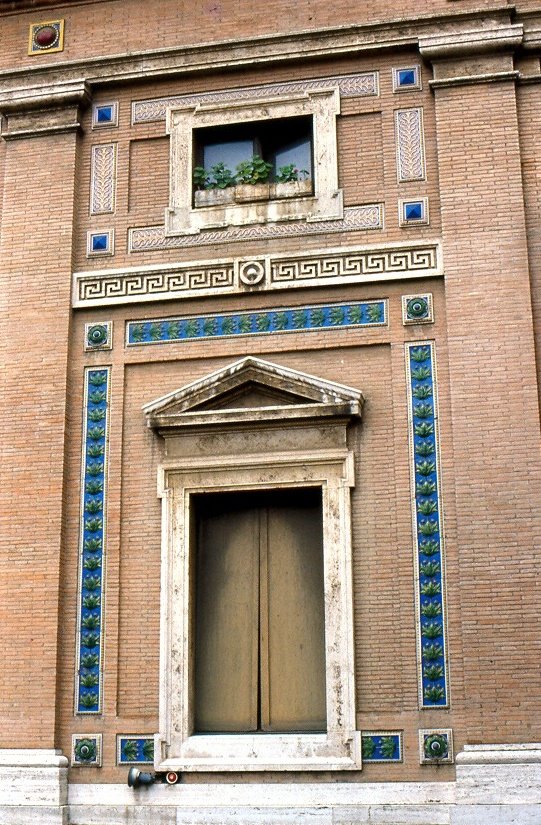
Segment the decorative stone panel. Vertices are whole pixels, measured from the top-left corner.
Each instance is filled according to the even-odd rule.
[[[421,295],[408,295],[402,296],[402,309],[403,325],[434,323],[433,306],[432,293],[426,293]]]
[[[117,735],[117,765],[144,764],[153,764],[154,758],[154,740],[153,736],[135,735]]]
[[[374,732],[363,732],[361,736],[363,763],[376,762],[401,762],[403,758],[402,755],[402,736],[401,732],[384,731],[376,731]]]
[[[429,341],[406,344],[406,360],[412,492],[412,509],[415,564],[415,580],[419,677],[419,700],[421,708],[449,707],[447,668],[444,565],[443,518],[441,505],[437,392],[434,343]]]
[[[202,316],[186,316],[164,319],[127,322],[126,341],[127,346],[173,342],[185,342],[197,340],[291,332],[339,329],[337,328],[386,326],[387,322],[386,300],[359,303],[303,306],[247,312],[213,314]]]
[[[107,350],[112,350],[112,321],[105,321],[107,322],[85,324],[85,338],[84,351]]]
[[[74,734],[72,737],[72,746],[71,767],[101,767],[102,761],[102,734]]]
[[[129,230],[128,248],[130,252],[141,252],[200,246],[215,246],[216,244],[255,240],[270,240],[279,238],[342,232],[377,230],[383,228],[383,204],[372,204],[355,207],[344,208],[342,218],[308,223],[303,221],[275,222],[210,230],[206,230],[196,235],[191,234],[167,236],[165,232],[165,226],[136,227]]]
[[[166,120],[167,109],[175,107],[198,105],[237,103],[244,100],[258,100],[270,97],[289,97],[300,92],[307,92],[315,89],[338,88],[341,97],[379,96],[379,75],[376,71],[360,74],[342,75],[306,80],[284,82],[212,92],[135,101],[132,104],[132,123],[136,124]]]
[[[76,714],[96,714],[101,712],[102,700],[104,565],[105,560],[109,407],[110,383],[110,366],[85,369],[84,387],[83,443],[79,562],[80,572],[78,595],[77,667],[76,680]]]
[[[453,762],[453,742],[451,729],[426,729],[419,731],[419,738],[420,760],[420,764],[434,764],[449,763]]]
[[[397,244],[357,248],[350,247],[312,251],[308,254],[295,252],[263,256],[256,259],[219,259],[158,267],[148,266],[138,268],[75,272],[73,277],[73,305],[77,307],[169,299],[199,295],[223,295],[257,289],[264,291],[334,284],[363,283],[411,278],[439,276],[441,272],[441,254],[438,242],[416,242],[411,244]],[[249,273],[258,275],[250,285],[245,282]]]
[[[97,145],[92,147],[91,162],[91,204],[90,211],[92,215],[107,213],[113,213],[115,209],[116,173],[117,143]]]
[[[425,167],[424,136],[423,129],[423,110],[419,108],[412,108],[395,111],[395,121],[398,181],[403,182],[425,179]]]

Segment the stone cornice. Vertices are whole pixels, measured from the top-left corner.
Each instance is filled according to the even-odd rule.
[[[481,31],[483,26],[507,32],[514,7],[503,4],[491,10],[481,9],[442,15],[421,15],[409,20],[393,21],[256,37],[247,39],[207,43],[142,52],[91,58],[84,60],[24,67],[0,72],[0,103],[8,92],[14,94],[42,86],[54,86],[83,78],[89,87],[138,80],[202,72],[218,71],[286,62],[299,61],[396,48],[417,47],[420,38],[429,42],[440,36],[458,37],[461,31],[472,29]]]
[[[431,35],[419,38],[419,50],[422,56],[430,60],[485,54],[491,52],[512,51],[521,45],[524,33],[522,24],[506,25],[501,25],[448,33]]]
[[[90,91],[85,81],[80,80],[69,80],[50,85],[32,86],[4,90],[0,90],[0,111],[5,119],[1,136],[6,140],[11,140],[74,131],[80,127],[80,111],[90,102]]]

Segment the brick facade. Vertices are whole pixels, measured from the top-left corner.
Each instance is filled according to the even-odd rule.
[[[2,343],[0,612],[4,634],[0,728],[0,773],[49,772],[60,789],[49,796],[19,790],[0,798],[2,816],[15,825],[21,804],[52,821],[112,823],[129,814],[179,822],[214,821],[249,821],[261,793],[262,822],[276,823],[289,811],[323,822],[372,822],[388,810],[398,823],[532,822],[541,815],[539,621],[540,480],[539,353],[540,330],[538,89],[541,82],[538,4],[438,0],[425,5],[422,16],[412,4],[378,2],[361,11],[350,3],[270,3],[204,3],[188,8],[168,0],[0,4],[0,111],[2,115],[0,248]],[[160,434],[148,427],[142,407],[247,356],[363,392],[362,420],[349,424],[347,443],[356,471],[351,496],[353,673],[357,738],[365,756],[347,769],[180,769],[184,789],[155,784],[146,795],[123,788],[130,763],[153,771],[152,760],[121,755],[126,740],[152,739],[164,726],[164,535],[168,529],[156,491],[161,466],[171,460]],[[270,101],[304,100],[313,88],[338,89],[339,111],[331,132],[312,136],[337,146],[338,218],[228,221],[191,234],[165,230],[176,162],[166,129],[166,108],[250,103],[257,119]],[[64,50],[27,55],[30,24],[64,20]],[[431,594],[441,631],[434,638],[445,673],[427,682],[424,652]],[[370,758],[370,737],[401,735],[401,754]],[[447,741],[442,760],[430,756],[420,744],[420,731]],[[433,521],[435,573],[429,576],[421,548]],[[99,663],[84,667],[84,634],[95,632]],[[419,494],[418,464],[425,458],[435,493]],[[84,581],[98,570],[97,599],[86,609]],[[414,407],[427,399],[435,422],[423,430]],[[397,87],[397,70],[417,70],[417,82]],[[437,453],[419,452],[419,433],[429,433]],[[89,506],[87,482],[91,475],[102,487]],[[416,344],[421,372],[412,374],[409,344]],[[110,123],[99,121],[96,107],[113,105]],[[90,557],[85,548],[94,535],[103,545]],[[417,315],[407,301],[416,296],[427,302]],[[94,749],[88,759],[76,742],[88,739]],[[428,346],[433,371],[429,380],[422,349]],[[404,203],[422,210],[408,221]],[[262,278],[250,283],[246,274],[253,266]]]

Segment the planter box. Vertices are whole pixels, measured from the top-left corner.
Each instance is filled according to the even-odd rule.
[[[195,207],[204,207],[213,206],[231,203],[235,201],[235,187],[228,187],[224,189],[195,190],[194,199]]]
[[[270,197],[274,199],[295,198],[312,195],[312,183],[311,179],[300,181],[295,181],[283,183],[275,183],[271,184]]]
[[[270,185],[267,183],[261,183],[259,184],[237,184],[235,187],[235,200],[240,203],[269,200],[270,194]]]

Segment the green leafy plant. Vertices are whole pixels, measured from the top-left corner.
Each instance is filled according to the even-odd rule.
[[[272,164],[264,160],[258,155],[254,155],[250,160],[242,161],[237,165],[235,179],[236,183],[241,184],[248,184],[253,185],[268,182],[272,168]]]
[[[312,327],[319,327],[323,326],[325,319],[325,315],[323,310],[319,308],[313,308],[310,312],[310,322]],[[354,308],[350,308],[350,313],[349,318],[352,322],[351,312]]]
[[[378,323],[382,321],[382,304],[378,303],[368,305],[367,314],[368,318],[371,323]]]
[[[360,324],[362,321],[362,306],[358,305],[353,305],[349,307],[347,313],[349,322],[355,324]]]
[[[162,335],[162,327],[160,323],[152,323],[149,328],[149,333],[151,340],[157,341],[161,339]]]
[[[230,335],[234,333],[235,329],[235,318],[232,316],[227,316],[223,318],[222,325],[222,333],[225,335]]]
[[[209,186],[210,179],[208,173],[203,166],[195,166],[193,172],[193,183],[196,190],[206,190]]]
[[[105,390],[96,390],[89,394],[89,399],[93,404],[98,404],[106,400],[107,394]]]
[[[95,647],[99,644],[100,638],[99,633],[90,632],[82,634],[81,638],[81,642],[82,646],[88,649],[91,649]]]
[[[340,325],[344,323],[345,319],[345,312],[343,307],[338,306],[330,307],[330,320],[333,325]]]
[[[420,564],[420,570],[421,574],[428,577],[432,577],[438,575],[441,569],[439,562],[433,560],[431,561],[427,561]]]
[[[93,692],[92,693],[84,694],[81,696],[79,701],[81,706],[89,709],[98,706],[99,697],[97,693]],[[93,756],[88,758],[86,761],[92,761],[95,757],[95,751]]]
[[[256,327],[259,332],[265,332],[270,329],[271,321],[270,315],[267,313],[259,313],[256,317]]]
[[[143,755],[147,761],[153,761],[154,757],[154,742],[151,738],[144,741],[142,747],[142,751]]]
[[[93,422],[98,422],[103,420],[106,416],[106,408],[96,408],[88,411],[88,419]]]
[[[96,630],[100,625],[100,619],[99,615],[95,614],[90,614],[83,617],[81,621],[81,626],[88,630]]]
[[[203,331],[206,336],[212,336],[217,334],[218,330],[217,319],[215,318],[205,318],[203,321]]]
[[[87,595],[83,598],[82,603],[83,607],[89,610],[99,608],[101,600],[99,595],[90,594],[92,595]]]
[[[83,565],[84,569],[90,571],[95,571],[101,567],[101,560],[94,556],[90,556],[84,560]]]
[[[252,329],[252,316],[248,315],[241,315],[239,319],[239,332],[243,334],[251,333]]]
[[[87,448],[87,453],[89,457],[97,458],[103,456],[105,449],[104,445],[96,444],[89,444]]]
[[[428,359],[430,355],[430,349],[422,347],[418,347],[411,350],[410,354],[411,358],[414,362],[422,362]]]
[[[380,742],[380,749],[383,757],[387,759],[391,759],[394,757],[397,743],[396,737],[392,736],[382,736]]]
[[[103,474],[104,466],[103,462],[89,462],[86,468],[87,475],[94,476],[100,475],[102,472]]]
[[[420,366],[415,368],[411,370],[411,374],[414,379],[420,381],[425,380],[430,377],[431,373],[430,367],[424,367]]]
[[[98,666],[99,662],[99,658],[98,654],[87,653],[81,656],[81,666],[84,668],[90,668]]]
[[[99,674],[85,674],[80,677],[80,683],[83,687],[87,688],[96,687],[99,683]]]
[[[88,382],[90,385],[98,387],[104,385],[107,381],[107,372],[93,372],[89,374]]]
[[[431,461],[423,461],[416,464],[416,471],[423,476],[427,476],[436,471],[436,466],[435,462]]]
[[[424,667],[423,673],[424,677],[430,681],[436,681],[441,678],[442,678],[444,674],[444,670],[442,665],[429,665]]]
[[[419,533],[424,536],[429,536],[433,535],[437,533],[439,528],[438,522],[433,520],[428,519],[419,523],[418,528]]]
[[[421,595],[432,597],[441,594],[441,587],[439,583],[433,581],[429,581],[420,586],[420,591]]]
[[[197,337],[199,330],[198,320],[188,320],[185,324],[185,333],[186,337],[190,338]]]
[[[307,180],[309,177],[309,172],[305,169],[300,170],[293,164],[288,164],[279,168],[275,178],[277,183],[283,183],[296,182],[300,180]]]
[[[208,183],[206,187],[208,189],[225,189],[235,185],[236,181],[236,177],[232,172],[222,161],[213,166],[210,170]]]
[[[84,526],[87,531],[92,533],[100,531],[103,527],[103,522],[101,518],[93,518],[85,521],[85,525]]]
[[[424,400],[430,398],[432,395],[432,389],[430,385],[419,385],[412,388],[412,393],[413,397],[420,400]]]
[[[439,659],[443,656],[443,646],[437,643],[433,643],[427,645],[422,648],[422,654],[423,658],[427,661],[435,661]]]
[[[421,553],[429,557],[434,555],[439,552],[439,541],[432,539],[424,539],[419,544],[419,549]]]
[[[143,324],[134,324],[131,328],[131,336],[133,341],[138,343],[144,341],[144,336],[145,328]]]
[[[124,744],[122,748],[122,754],[126,761],[136,761],[137,757],[137,740],[127,740]]]
[[[105,436],[105,427],[92,427],[88,429],[87,434],[88,439],[93,440],[99,440]]]
[[[180,338],[180,326],[181,328],[180,322],[170,322],[166,324],[166,333],[169,340]]]
[[[434,442],[430,441],[420,442],[415,445],[415,453],[422,457],[427,457],[434,454],[435,450]]]
[[[91,514],[96,514],[102,511],[103,507],[102,502],[97,499],[91,499],[86,501],[85,506],[85,511]]]
[[[413,411],[415,416],[422,419],[428,418],[433,415],[433,405],[425,403],[420,403],[422,404],[415,405]]]
[[[362,736],[362,757],[365,759],[371,759],[375,753],[376,747],[376,742],[374,738],[370,736]]]
[[[435,618],[441,614],[441,605],[437,602],[429,602],[421,606],[420,613],[426,618]]]
[[[91,479],[86,482],[85,486],[85,490],[88,494],[95,495],[103,492],[103,482],[100,480]]]
[[[296,310],[293,314],[293,323],[296,328],[305,328],[307,323],[307,312],[304,310]],[[331,309],[331,320],[333,315],[333,311]],[[335,323],[340,323],[340,321],[336,321]],[[333,308],[334,311],[337,308]]]
[[[417,495],[428,496],[436,492],[436,483],[432,481],[424,480],[423,482],[419,482],[416,486],[416,491]]]
[[[418,511],[423,515],[430,515],[438,511],[438,505],[436,501],[430,500],[425,500],[417,503]]]
[[[445,695],[445,691],[443,687],[438,685],[432,685],[425,688],[424,691],[424,696],[425,700],[435,703],[435,702],[439,702],[443,699]]]
[[[101,538],[93,537],[93,538],[85,540],[84,545],[84,551],[92,553],[99,552],[102,548],[102,542]]]
[[[419,424],[415,425],[414,430],[416,435],[420,437],[426,437],[434,433],[434,428],[433,424],[426,422],[422,422]]]
[[[425,638],[430,639],[434,639],[442,635],[443,629],[442,624],[438,622],[430,622],[421,626],[421,633]]]
[[[100,588],[101,584],[101,580],[99,576],[87,575],[83,580],[83,584],[84,588],[90,592],[92,592]]]
[[[288,325],[288,317],[287,313],[283,312],[277,312],[275,316],[275,328],[278,330],[282,330],[287,329]]]

